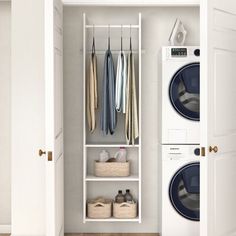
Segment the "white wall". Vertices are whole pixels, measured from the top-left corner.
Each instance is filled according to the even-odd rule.
[[[10,164],[10,52],[10,46],[11,42],[10,37],[10,32],[11,28],[10,26],[11,22],[10,18],[11,12],[11,7],[9,2],[0,2],[0,113],[1,111],[0,120],[0,225],[11,225],[11,199]]]
[[[99,7],[93,8],[69,7],[65,7],[64,12],[64,105],[65,139],[65,228],[66,232],[158,232],[159,228],[158,213],[158,199],[159,195],[157,190],[158,174],[158,104],[158,68],[158,56],[161,46],[167,45],[169,35],[176,18],[178,17],[184,22],[188,32],[187,45],[199,45],[199,9],[197,8],[132,8],[115,8]],[[143,170],[142,174],[143,178],[142,201],[142,224],[134,223],[82,223],[82,114],[82,54],[80,50],[82,49],[82,12],[86,12],[91,23],[97,24],[102,23],[106,24],[111,23],[124,24],[137,23],[137,16],[138,12],[142,12],[142,47],[145,51],[142,61],[142,108],[143,114],[142,118],[143,152]],[[104,49],[107,32],[100,34],[96,47]],[[111,32],[111,41],[114,47],[119,45],[119,32],[116,38]],[[101,64],[103,59],[99,58]]]

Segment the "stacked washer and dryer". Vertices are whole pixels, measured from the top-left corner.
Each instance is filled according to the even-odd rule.
[[[160,106],[159,138],[160,142],[160,187],[161,192],[160,207],[161,236],[199,236],[200,226],[199,222],[200,212],[200,193],[199,162],[200,150],[199,146],[200,140],[200,115],[200,56],[200,51],[199,47],[163,47],[162,50],[161,82],[159,94]]]

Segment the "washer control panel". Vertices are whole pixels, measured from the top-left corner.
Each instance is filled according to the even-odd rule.
[[[182,160],[195,159],[199,159],[200,153],[200,147],[197,145],[163,145],[162,148],[162,159],[165,160]]]

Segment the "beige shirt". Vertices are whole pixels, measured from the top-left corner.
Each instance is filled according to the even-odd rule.
[[[125,132],[126,136],[127,144],[135,144],[135,140],[139,137],[138,116],[137,104],[136,87],[135,75],[134,62],[134,58],[132,53],[130,52],[128,56],[128,62],[127,67],[128,73],[127,77],[126,96],[126,107],[125,128]]]
[[[87,78],[86,89],[86,97],[87,103],[86,101],[87,119],[89,131],[92,133],[95,130],[96,126],[96,120],[95,111],[98,107],[97,79],[97,61],[96,54],[94,53],[92,53],[90,57],[89,66],[89,74]]]

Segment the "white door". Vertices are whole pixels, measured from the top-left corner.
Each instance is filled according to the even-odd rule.
[[[63,7],[60,0],[45,0],[45,77],[45,93],[46,97],[45,101],[46,113],[45,111],[46,120],[45,118],[46,138],[46,151],[47,155],[46,162],[46,222],[47,225],[46,230],[46,236],[60,236],[64,235],[64,177],[63,173],[64,165],[63,140],[63,50],[62,45],[63,35],[63,31],[62,27],[63,23]]]
[[[201,159],[201,218],[200,222],[201,226],[201,236],[236,236],[236,72],[236,4],[235,0],[202,0],[201,3],[201,120],[201,145],[206,148],[205,155]]]

